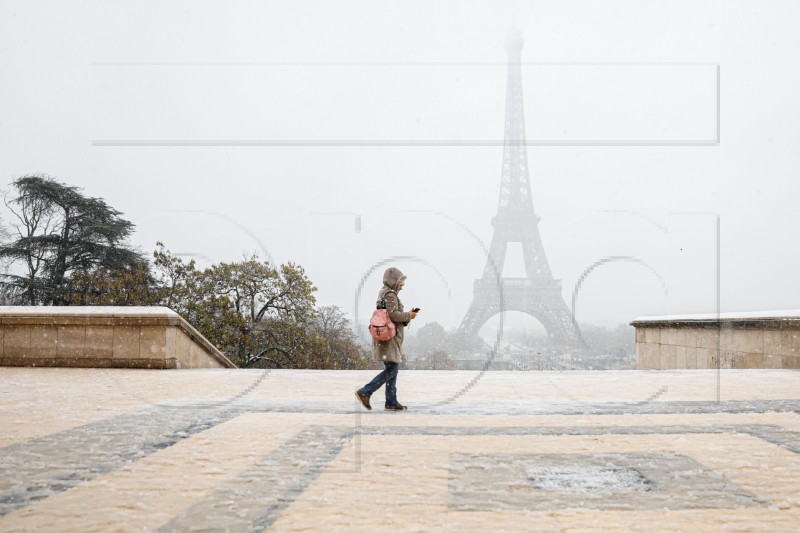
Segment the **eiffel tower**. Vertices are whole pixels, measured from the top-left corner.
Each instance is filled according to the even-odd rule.
[[[581,345],[579,333],[561,293],[561,281],[553,278],[538,230],[539,217],[534,213],[527,158],[521,66],[521,52],[524,42],[520,32],[511,32],[506,39],[508,57],[504,144],[500,195],[497,214],[492,221],[494,230],[488,257],[482,278],[475,281],[473,300],[460,326],[461,332],[467,335],[476,335],[485,322],[494,316],[505,311],[519,311],[530,315],[540,321],[546,330],[551,345],[577,347]],[[526,274],[525,278],[502,278],[505,257],[508,243],[521,243]]]

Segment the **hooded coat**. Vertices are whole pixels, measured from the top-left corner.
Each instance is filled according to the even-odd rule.
[[[403,305],[398,296],[397,287],[400,281],[407,277],[396,267],[390,267],[384,272],[383,285],[378,294],[376,305],[381,306],[381,300],[385,300],[386,308],[390,317],[396,328],[396,336],[386,341],[373,340],[373,360],[380,362],[387,362],[402,363],[402,347],[404,336],[404,327],[411,319],[410,313],[403,311]]]

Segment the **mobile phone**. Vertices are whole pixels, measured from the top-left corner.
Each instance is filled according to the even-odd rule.
[[[418,308],[413,308],[412,311],[415,312],[419,312],[420,310],[420,308],[416,307]]]

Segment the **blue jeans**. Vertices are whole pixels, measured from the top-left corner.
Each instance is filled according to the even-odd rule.
[[[392,362],[384,362],[385,369],[377,375],[372,381],[360,389],[361,393],[369,397],[385,383],[386,387],[385,392],[385,407],[390,407],[398,404],[396,393],[396,380],[400,364]]]

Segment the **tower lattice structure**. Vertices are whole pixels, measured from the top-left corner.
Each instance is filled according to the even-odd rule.
[[[507,37],[506,44],[508,55],[504,142],[501,183],[497,215],[492,219],[493,235],[483,276],[475,281],[473,300],[460,326],[461,332],[475,336],[481,327],[492,317],[505,311],[518,311],[532,316],[541,322],[552,345],[580,347],[580,336],[571,314],[562,296],[560,280],[554,279],[545,253],[538,228],[539,218],[534,212],[527,157],[521,64],[521,53],[524,42],[520,33],[512,33]],[[509,243],[521,243],[526,278],[502,278],[506,251]]]

